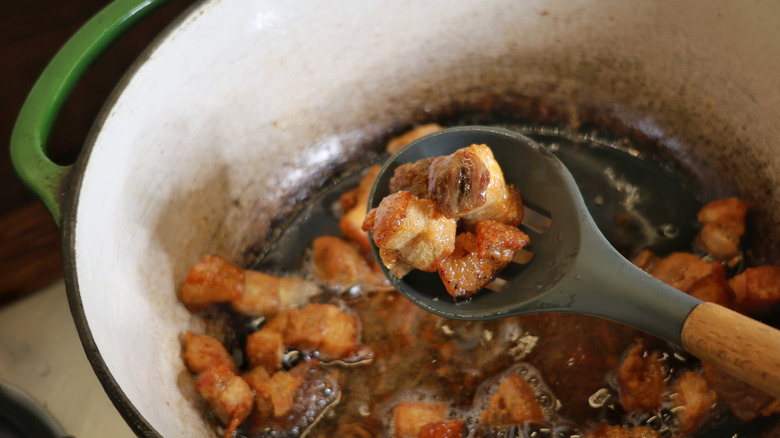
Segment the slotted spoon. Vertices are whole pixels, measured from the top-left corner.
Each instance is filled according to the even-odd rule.
[[[665,284],[635,266],[614,249],[595,224],[569,171],[550,151],[524,136],[501,128],[473,126],[446,129],[411,143],[388,160],[376,179],[369,198],[369,208],[376,207],[389,192],[388,184],[396,166],[428,157],[446,155],[472,144],[488,144],[502,168],[506,181],[518,187],[525,203],[551,219],[547,229],[524,229],[530,236],[534,250],[532,262],[509,272],[508,284],[499,292],[485,291],[464,303],[456,303],[448,294],[437,274],[414,271],[400,279],[393,276],[382,263],[371,237],[374,254],[388,279],[407,298],[422,308],[444,317],[463,320],[481,320],[544,312],[568,312],[598,316],[622,323],[682,346],[688,353],[780,398],[780,331],[716,304],[705,303]]]

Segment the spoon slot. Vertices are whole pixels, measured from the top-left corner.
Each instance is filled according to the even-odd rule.
[[[527,227],[540,234],[546,232],[551,227],[552,223],[551,218],[524,204],[523,209],[524,210],[522,224]]]

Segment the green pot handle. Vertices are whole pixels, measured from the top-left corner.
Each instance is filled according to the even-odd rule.
[[[64,184],[72,166],[60,166],[50,160],[46,154],[50,131],[67,97],[91,64],[114,42],[138,22],[172,0],[115,0],[95,15],[69,39],[52,59],[36,82],[23,105],[11,135],[10,152],[14,168],[29,189],[39,197],[52,215],[57,225],[61,224],[62,203],[68,190]]]

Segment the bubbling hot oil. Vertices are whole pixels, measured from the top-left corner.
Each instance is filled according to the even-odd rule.
[[[564,438],[580,436],[587,425],[606,419],[619,424],[648,425],[666,435],[677,432],[674,413],[666,404],[658,413],[640,416],[625,413],[616,408],[617,389],[605,379],[615,365],[610,360],[576,369],[575,355],[558,354],[564,350],[576,351],[578,343],[594,343],[591,326],[601,330],[603,326],[582,323],[584,317],[562,316],[556,320],[541,318],[514,318],[498,322],[468,323],[444,320],[417,308],[394,292],[369,293],[353,286],[341,291],[328,290],[318,301],[335,302],[357,312],[362,322],[363,342],[371,350],[370,360],[347,367],[332,363],[327,369],[333,379],[329,384],[302,397],[297,419],[288,418],[291,428],[264,431],[251,437],[310,436],[393,437],[396,432],[392,419],[392,408],[402,401],[433,401],[447,405],[447,419],[463,419],[467,437],[516,438]],[[342,193],[356,186],[361,176],[360,172],[338,178],[321,193],[311,198],[266,248],[254,267],[262,271],[277,272],[313,279],[306,254],[312,239],[318,235],[339,235],[337,200]],[[545,424],[486,427],[481,424],[481,415],[502,379],[512,373],[520,375],[531,385],[544,412]],[[630,235],[626,241],[636,246],[660,241],[659,251],[690,244],[693,239],[688,224],[691,214],[683,212],[684,224],[664,216],[664,221],[641,229],[662,230],[649,237]],[[573,138],[571,133],[540,130],[536,127],[504,126],[528,135],[568,160],[567,165],[578,166],[570,151],[590,151],[585,147],[596,143],[588,138]],[[614,228],[614,200],[609,193],[589,192],[587,186],[582,188],[584,198],[594,200],[589,207],[606,211],[604,225]],[[625,348],[633,335],[629,329],[612,327],[608,330],[617,350]],[[578,380],[598,382],[590,389],[577,387]],[[578,374],[574,380],[560,377],[560,369]],[[583,170],[577,177],[592,170],[601,179],[603,166]],[[546,383],[544,375],[558,375]],[[697,206],[691,202],[689,210],[698,211]],[[562,335],[556,331],[555,324],[560,324]]]

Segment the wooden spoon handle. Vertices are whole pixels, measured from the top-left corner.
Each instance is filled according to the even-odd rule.
[[[780,331],[729,309],[712,303],[702,303],[694,308],[685,321],[682,331],[682,344],[687,351],[702,360],[741,380],[774,396],[780,398]]]

